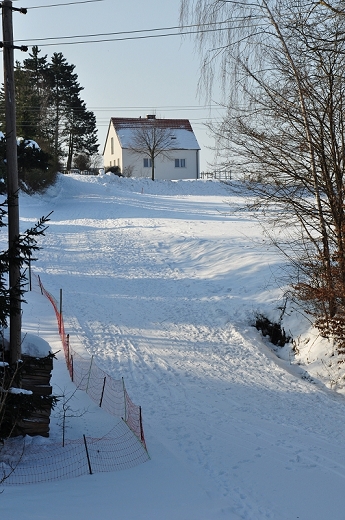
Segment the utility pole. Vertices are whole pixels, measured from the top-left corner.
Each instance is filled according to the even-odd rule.
[[[9,259],[9,280],[10,302],[10,363],[15,365],[21,358],[21,298],[20,294],[21,278],[21,274],[15,245],[19,235],[19,195],[17,149],[16,122],[15,89],[14,80],[14,49],[18,48],[23,51],[27,50],[27,47],[17,47],[13,45],[13,34],[12,11],[19,11],[26,15],[26,9],[22,9],[12,8],[12,0],[4,0],[1,4],[2,16],[3,41],[1,45],[3,52],[4,83],[6,128],[5,132],[6,142],[7,180],[8,214],[8,237]]]

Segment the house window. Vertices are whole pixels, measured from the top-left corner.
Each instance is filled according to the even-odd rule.
[[[175,168],[185,168],[186,166],[186,160],[184,159],[175,159]]]
[[[151,168],[152,166],[152,162],[150,158],[144,158],[143,160],[143,164],[144,168]]]
[[[115,138],[111,137],[111,153],[113,156],[114,152],[114,139]]]

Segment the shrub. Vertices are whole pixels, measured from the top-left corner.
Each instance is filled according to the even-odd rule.
[[[280,323],[271,322],[268,318],[261,314],[257,315],[255,325],[256,329],[261,331],[264,337],[268,336],[271,342],[275,345],[282,347],[287,343],[291,341],[291,337],[286,335],[286,334]]]
[[[35,142],[29,140],[19,139],[17,148],[19,185],[22,190],[30,194],[37,192],[42,192],[56,182],[58,168],[56,164],[53,164],[51,153],[43,151]],[[6,165],[6,143],[4,138],[0,138],[0,194],[6,193],[7,176]]]

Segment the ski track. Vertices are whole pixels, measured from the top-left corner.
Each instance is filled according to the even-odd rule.
[[[220,219],[216,238],[208,233],[207,220],[194,217],[201,208],[197,200],[193,210],[193,198],[148,196],[137,193],[113,193],[111,186],[104,197],[104,188],[94,194],[95,208],[90,219],[76,194],[74,204],[63,189],[57,199],[46,199],[47,210],[52,204],[56,209],[36,268],[48,290],[57,296],[59,287],[63,287],[65,325],[74,341],[96,357],[98,365],[115,378],[123,376],[132,399],[142,405],[149,449],[155,437],[196,475],[201,474],[204,488],[224,502],[224,519],[230,513],[244,519],[289,519],[295,517],[278,511],[271,492],[262,497],[262,487],[277,488],[276,475],[291,473],[291,489],[296,492],[293,473],[316,471],[345,479],[345,458],[337,454],[336,446],[345,441],[343,422],[345,407],[343,401],[282,369],[268,354],[268,349],[250,325],[251,312],[255,311],[257,295],[251,290],[250,279],[262,276],[262,294],[269,290],[270,274],[279,261],[273,256],[270,268],[255,244],[248,245],[248,238],[241,234],[238,214],[231,214],[225,200],[226,190],[205,208],[205,217]],[[248,477],[254,465],[262,465],[263,481],[256,490]],[[232,257],[242,253],[242,268],[234,270],[235,284],[231,284]],[[87,193],[80,196],[89,212],[92,202]],[[231,222],[233,237],[230,243],[226,225]],[[183,215],[172,222],[172,210]],[[158,217],[152,219],[152,205]],[[33,202],[32,215],[37,210]],[[147,210],[148,218],[141,216]]]

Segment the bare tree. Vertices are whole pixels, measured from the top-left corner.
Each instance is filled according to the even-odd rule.
[[[129,150],[134,154],[142,156],[144,155],[150,161],[151,169],[151,177],[153,181],[155,178],[155,160],[159,155],[168,159],[171,157],[169,151],[176,147],[175,141],[172,140],[172,134],[170,129],[163,125],[160,121],[154,118],[142,119],[133,132],[133,133]]]
[[[345,76],[345,17],[339,15],[339,2],[316,2],[281,0],[228,1],[220,0],[181,0],[181,18],[183,23],[192,21],[200,24],[199,44],[202,55],[202,71],[201,85],[210,96],[216,71],[220,72],[227,115],[220,125],[212,126],[226,161],[231,161],[248,181],[248,186],[256,196],[255,207],[264,211],[274,203],[276,208],[273,224],[278,233],[270,232],[274,242],[296,268],[294,286],[298,296],[305,301],[323,334],[334,334],[341,350],[345,348],[345,222],[344,204],[345,144],[344,94]],[[203,31],[207,24],[218,30],[211,32]],[[283,225],[284,235],[280,233]]]
[[[77,386],[72,392],[68,393],[67,392],[66,388],[62,389],[60,387],[61,393],[59,399],[61,400],[60,405],[57,411],[58,425],[61,426],[62,432],[62,446],[65,447],[66,435],[66,431],[68,427],[67,423],[69,419],[74,418],[79,418],[85,415],[89,411],[88,408],[84,408],[81,410],[77,410],[73,409],[71,405],[71,401],[73,402],[75,395],[79,389]]]

